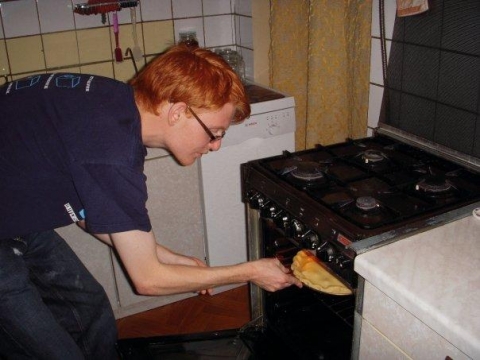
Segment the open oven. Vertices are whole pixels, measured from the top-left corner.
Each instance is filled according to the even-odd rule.
[[[252,314],[262,326],[273,329],[283,344],[289,344],[297,354],[305,353],[304,359],[349,359],[352,346],[355,302],[362,293],[353,265],[356,255],[429,228],[461,218],[480,205],[480,173],[461,165],[383,135],[292,153],[287,152],[275,157],[253,161],[243,165],[242,169],[245,199],[248,204],[249,246],[250,259],[277,257],[285,266],[290,267],[294,256],[300,249],[309,249],[339,279],[354,291],[352,296],[342,296],[321,294],[307,288],[299,289],[291,288],[270,294],[251,285]]]

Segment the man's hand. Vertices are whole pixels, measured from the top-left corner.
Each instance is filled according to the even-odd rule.
[[[263,289],[272,292],[280,290],[293,285],[301,288],[303,285],[301,281],[291,274],[291,270],[284,267],[278,259],[266,258],[249,263],[256,269],[257,273],[251,280],[254,283]]]

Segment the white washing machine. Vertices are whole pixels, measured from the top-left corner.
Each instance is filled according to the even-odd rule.
[[[295,132],[296,126],[294,109],[295,105],[295,98],[255,84],[248,84],[246,88],[251,102],[251,116],[242,123],[230,126],[219,151],[210,153],[200,159],[199,169],[204,208],[207,263],[211,266],[231,265],[247,261],[246,221],[245,216],[245,206],[241,198],[241,185],[240,164],[252,160],[281,154],[284,150],[293,152],[295,148]],[[214,292],[221,292],[240,285],[231,285],[217,288]]]

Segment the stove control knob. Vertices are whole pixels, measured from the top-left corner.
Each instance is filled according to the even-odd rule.
[[[339,255],[335,260],[336,264],[341,268],[343,269],[347,268],[351,264],[353,260],[349,258],[342,255]]]
[[[297,220],[293,220],[292,222],[292,226],[294,231],[297,236],[302,236],[303,232],[304,234],[305,229],[303,224]]]
[[[283,210],[279,209],[274,205],[273,205],[269,207],[269,217],[273,219],[275,219],[279,217],[281,215],[282,211]]]
[[[276,222],[277,226],[286,231],[289,229],[290,223],[290,219],[289,215],[284,212],[281,212],[279,216],[276,218]]]
[[[270,201],[262,197],[259,197],[257,201],[258,203],[259,208],[262,209],[266,207],[270,202]]]
[[[334,260],[336,252],[333,246],[327,241],[324,241],[317,249],[317,257],[321,260],[325,262],[331,262]]]
[[[260,193],[256,192],[251,192],[247,194],[248,198],[248,202],[251,208],[256,209],[258,209],[264,207],[265,200],[263,196]]]
[[[314,231],[308,230],[302,237],[303,242],[306,248],[312,249],[312,250],[317,248],[319,245],[320,240],[319,239],[318,235],[313,232]]]

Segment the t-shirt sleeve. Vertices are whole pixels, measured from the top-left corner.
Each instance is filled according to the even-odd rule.
[[[73,164],[72,169],[73,180],[80,199],[83,203],[85,219],[88,231],[95,234],[120,232],[134,230],[150,231],[151,227],[146,206],[147,197],[146,178],[141,169],[135,169],[121,165],[97,164]]]

